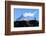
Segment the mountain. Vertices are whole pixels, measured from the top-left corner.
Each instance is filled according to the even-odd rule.
[[[14,20],[14,27],[34,27],[39,26],[39,21],[35,19],[37,18],[34,18],[34,20],[30,19],[28,19],[28,18],[23,16],[22,14],[21,17],[17,18],[15,22]]]
[[[21,17],[17,18],[16,21],[20,21],[25,20],[27,21],[32,20],[36,20],[36,18],[32,19],[30,19],[26,17],[25,18],[22,14]]]

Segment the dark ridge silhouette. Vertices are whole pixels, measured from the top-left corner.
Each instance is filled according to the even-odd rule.
[[[14,27],[35,27],[39,26],[39,21],[35,20],[33,20],[27,21],[23,20],[21,21],[14,21]]]

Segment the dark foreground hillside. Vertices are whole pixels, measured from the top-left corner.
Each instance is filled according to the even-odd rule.
[[[39,26],[39,22],[36,20],[31,20],[29,21],[14,21],[14,27],[34,27]]]

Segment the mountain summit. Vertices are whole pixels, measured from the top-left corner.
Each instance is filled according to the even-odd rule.
[[[25,20],[27,21],[32,20],[36,20],[36,18],[30,19],[26,17],[33,17],[35,15],[31,13],[25,13],[23,14],[18,18],[17,19],[16,21],[20,21]]]

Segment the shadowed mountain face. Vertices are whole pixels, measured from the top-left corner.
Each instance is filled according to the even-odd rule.
[[[33,20],[27,21],[23,20],[21,21],[14,21],[14,27],[35,27],[39,26],[39,22],[37,20]]]

